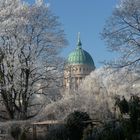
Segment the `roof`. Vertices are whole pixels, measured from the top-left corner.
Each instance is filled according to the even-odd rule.
[[[68,65],[79,64],[85,64],[92,67],[95,67],[94,62],[91,56],[88,52],[83,49],[82,50],[82,45],[79,35],[78,38],[78,42],[75,50],[69,54],[68,58],[67,59],[67,63]]]
[[[34,125],[43,125],[56,124],[63,124],[65,122],[58,120],[60,121],[56,120],[46,120],[48,121],[37,122],[31,123]]]

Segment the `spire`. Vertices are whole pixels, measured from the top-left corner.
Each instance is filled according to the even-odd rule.
[[[82,44],[80,38],[80,32],[78,32],[78,40],[77,45],[77,49],[81,48]]]

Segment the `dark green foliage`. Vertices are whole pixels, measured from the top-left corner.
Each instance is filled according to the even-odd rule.
[[[132,96],[129,102],[129,107],[130,111],[129,115],[130,113],[130,120],[133,132],[136,132],[138,122],[138,118],[140,118],[140,101],[138,97],[139,96]]]
[[[20,140],[27,140],[27,138],[28,128],[24,128],[20,136]]]
[[[136,130],[138,126],[137,127],[138,121],[139,116],[140,118],[140,100],[138,96],[134,95],[132,95],[129,101],[129,103],[123,96],[123,98],[121,101],[120,98],[116,98],[116,105],[119,107],[121,114],[125,114],[126,113],[130,115],[130,126],[133,128],[131,128],[133,132],[136,132]]]
[[[82,136],[83,136],[83,132],[86,127],[92,123],[88,122],[90,123],[85,122],[91,120],[89,116],[86,112],[74,111],[74,112],[68,115],[66,119],[66,127],[68,132],[69,138],[71,140],[81,140]]]
[[[93,131],[92,134],[87,136],[87,137],[84,138],[84,140],[124,140],[124,135],[122,127],[118,122],[112,121],[114,122],[110,122],[100,127],[94,128],[93,127]]]
[[[65,125],[61,125],[50,127],[47,133],[46,138],[48,140],[81,140],[81,139],[83,135],[83,130],[90,124],[92,123],[89,123],[85,122],[90,120],[90,119],[89,115],[85,112],[76,111],[74,112],[70,114],[69,114],[65,120]]]
[[[27,137],[25,132],[23,132],[20,138],[20,140],[27,140]]]
[[[125,118],[123,116],[119,119],[113,120],[113,121],[111,120],[107,123],[99,127],[95,127],[90,130],[84,134],[83,140],[140,140],[140,98],[137,96],[133,96],[135,95],[131,96],[130,100],[128,101],[123,97],[122,101],[120,98],[116,98],[116,105],[119,107],[121,114],[126,114],[127,112],[127,116],[130,116]],[[92,130],[92,134],[91,133]]]
[[[93,127],[90,125],[88,127],[84,129],[83,133],[83,137],[82,140],[85,140],[92,136]]]
[[[21,128],[19,126],[15,125],[11,127],[10,133],[12,137],[16,140],[18,140],[20,135],[21,135]]]
[[[60,125],[58,126],[57,126],[49,128],[49,131],[48,131],[46,136],[46,140],[68,140],[68,135],[66,127],[64,125]]]
[[[28,126],[30,125],[15,124],[13,123],[10,129],[10,133],[11,135],[14,139],[15,140],[32,140],[33,134],[32,136],[30,132],[29,134],[29,129],[32,128]]]
[[[127,140],[132,140],[132,136],[133,134],[130,120],[127,120],[123,119],[122,121],[121,119],[121,122],[123,129],[125,137]]]
[[[116,102],[115,105],[117,105],[119,107],[121,114],[124,114],[129,112],[129,106],[127,101],[123,96],[123,99],[121,101],[120,98],[116,98]]]

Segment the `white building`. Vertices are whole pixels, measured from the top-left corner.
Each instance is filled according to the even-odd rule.
[[[73,90],[78,89],[79,84],[80,84],[85,77],[91,73],[91,71],[95,70],[95,67],[94,62],[90,54],[82,48],[82,45],[79,34],[78,36],[78,40],[77,45],[74,51],[69,54],[65,65],[64,76],[64,88],[69,90],[71,89]]]

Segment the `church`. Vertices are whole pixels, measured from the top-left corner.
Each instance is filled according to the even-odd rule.
[[[82,82],[83,79],[93,71],[95,70],[95,65],[93,60],[90,54],[82,48],[82,43],[80,39],[80,33],[78,33],[78,39],[76,47],[74,51],[69,54],[64,67],[64,89],[67,90],[77,90],[79,86]]]

